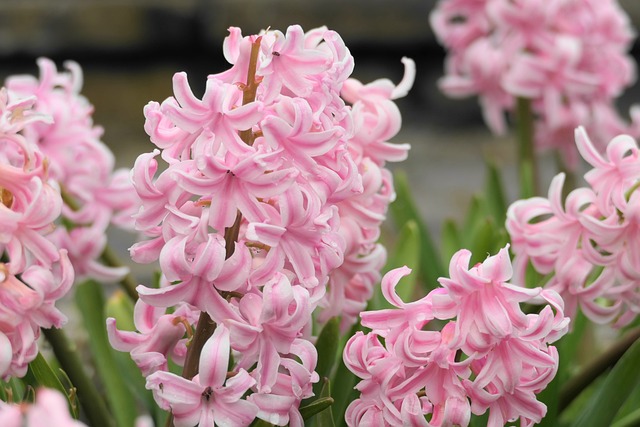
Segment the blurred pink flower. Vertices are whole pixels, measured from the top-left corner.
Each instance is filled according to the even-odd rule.
[[[636,79],[635,62],[628,52],[635,36],[628,16],[615,0],[545,1],[525,0],[440,0],[430,15],[431,25],[438,39],[448,51],[445,63],[445,75],[440,82],[441,89],[448,95],[454,97],[478,96],[486,123],[493,132],[500,134],[506,129],[505,113],[514,113],[516,96],[530,100],[536,128],[534,140],[538,149],[558,149],[569,169],[576,169],[578,157],[570,134],[577,125],[586,126],[589,132],[605,142],[620,133],[631,133],[635,136],[640,136],[636,120],[630,125],[614,110],[614,99]]]
[[[86,424],[72,418],[69,412],[67,399],[57,390],[43,388],[39,388],[36,392],[34,403],[8,404],[0,401],[0,424],[4,427],[38,427],[46,425],[50,425],[58,427],[86,427]]]
[[[548,276],[544,287],[558,292],[566,302],[566,313],[573,318],[579,307],[593,322],[604,323],[615,321],[617,326],[628,324],[640,313],[637,281],[640,276],[640,266],[637,261],[640,248],[637,243],[640,233],[638,210],[640,205],[637,189],[640,176],[637,142],[630,135],[619,135],[612,139],[602,155],[590,140],[584,128],[580,127],[574,133],[579,152],[593,168],[584,175],[589,186],[574,190],[562,201],[563,173],[552,180],[547,199],[539,197],[518,201],[511,205],[507,214],[507,229],[511,236],[515,255],[516,276],[520,281],[524,280],[526,268],[530,264],[540,273]]]
[[[82,71],[79,65],[71,60],[65,63],[66,72],[58,72],[53,61],[42,57],[38,61],[40,73],[39,79],[28,75],[17,75],[7,78],[6,85],[11,94],[30,103],[33,112],[42,117],[51,117],[47,121],[29,119],[24,123],[22,132],[26,140],[47,159],[47,178],[55,182],[73,201],[73,207],[66,200],[62,205],[62,215],[73,223],[76,231],[70,232],[62,226],[51,236],[56,246],[67,248],[80,277],[91,277],[101,280],[118,280],[129,271],[124,268],[116,269],[105,266],[98,260],[107,242],[103,239],[94,239],[92,247],[87,250],[87,237],[103,236],[110,222],[131,230],[133,224],[129,218],[134,211],[137,199],[125,169],[114,172],[114,156],[101,139],[103,129],[93,124],[93,106],[80,93],[83,81]]]

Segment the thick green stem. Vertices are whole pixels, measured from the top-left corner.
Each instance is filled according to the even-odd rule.
[[[561,388],[559,397],[558,410],[560,412],[569,406],[570,403],[588,386],[597,378],[608,369],[616,364],[616,363],[622,356],[640,337],[640,327],[630,331],[621,339],[605,352],[582,369],[581,372],[573,377]]]
[[[516,114],[516,118],[518,150],[518,165],[519,169],[521,198],[528,198],[539,194],[538,183],[538,168],[533,137],[534,133],[533,122],[534,124],[530,100],[523,98],[517,98]]]
[[[47,340],[51,345],[54,353],[62,368],[66,373],[76,389],[78,398],[91,426],[96,427],[115,427],[114,421],[106,406],[103,398],[83,368],[83,364],[76,350],[75,344],[71,342],[62,329],[51,328],[53,329],[42,329]]]

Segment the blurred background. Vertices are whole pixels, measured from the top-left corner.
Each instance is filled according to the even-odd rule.
[[[405,125],[394,141],[412,143],[409,160],[393,167],[405,169],[418,200],[419,208],[436,236],[444,217],[462,218],[471,196],[482,188],[485,174],[483,158],[488,158],[503,168],[512,200],[515,196],[514,150],[510,137],[498,138],[492,136],[483,124],[476,99],[450,100],[437,90],[436,81],[442,74],[444,54],[431,32],[428,19],[436,0],[255,0],[0,0],[0,78],[17,73],[37,74],[35,59],[40,56],[51,57],[61,68],[63,60],[74,59],[84,68],[85,77],[83,93],[95,107],[94,121],[105,128],[104,140],[116,154],[118,167],[131,167],[137,155],[154,149],[143,130],[142,108],[150,100],[161,101],[171,95],[171,76],[178,71],[186,71],[197,96],[202,93],[206,75],[226,69],[227,65],[222,55],[222,42],[229,26],[240,26],[246,35],[267,27],[284,31],[288,25],[298,23],[306,30],[325,25],[341,34],[356,60],[354,76],[365,83],[383,76],[399,82],[403,72],[401,56],[411,56],[417,63],[417,80],[409,96],[398,101]],[[640,1],[621,0],[636,26],[640,23]],[[620,100],[620,107],[625,109],[640,98],[640,91],[635,87]],[[550,172],[542,189],[552,177]]]

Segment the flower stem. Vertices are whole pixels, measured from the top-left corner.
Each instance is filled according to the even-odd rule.
[[[617,342],[605,352],[582,369],[581,372],[573,377],[561,388],[559,396],[558,411],[560,412],[567,408],[572,401],[588,386],[605,371],[616,363],[629,348],[633,345],[636,340],[640,339],[640,327],[631,330],[621,339]]]
[[[517,98],[516,117],[518,148],[518,161],[520,180],[520,188],[521,198],[528,198],[539,194],[538,183],[538,168],[533,139],[533,116],[531,108],[531,100],[524,98]]]
[[[258,85],[259,87],[259,82],[256,78],[257,63],[260,50],[260,46],[262,37],[258,37],[252,44],[247,75],[247,82],[243,89],[243,106],[251,102],[255,101]],[[253,145],[255,136],[254,135],[252,129],[239,131],[239,135],[244,142],[248,145]]]
[[[213,334],[216,328],[216,324],[211,318],[206,311],[201,311],[195,333],[189,345],[182,374],[183,377],[187,379],[191,379],[198,373],[199,361],[202,349],[207,341]]]
[[[127,273],[119,282],[120,285],[129,297],[135,302],[139,297],[139,296],[136,290],[137,283],[135,279],[131,273]],[[109,245],[106,245],[100,258],[104,264],[110,267],[119,267],[123,266],[123,264]]]
[[[191,379],[198,373],[199,361],[202,349],[207,340],[211,337],[215,330],[216,325],[209,315],[206,311],[201,311],[196,329],[187,351],[184,368],[182,374],[183,378]],[[235,243],[238,238],[240,225],[242,217],[239,211],[232,227],[225,228],[226,255],[225,260],[232,256],[235,248]]]
[[[136,290],[137,283],[134,277],[128,272],[119,283],[120,285],[134,302],[139,298],[138,294]],[[110,267],[121,267],[124,265],[118,258],[115,253],[107,243],[100,257],[101,261],[106,265]],[[61,196],[65,204],[73,211],[78,211],[80,207],[74,198],[61,187]]]
[[[183,369],[182,376],[187,379],[191,379],[198,373],[200,356],[203,348],[208,339],[212,336],[216,328],[216,324],[206,311],[201,311],[196,329],[188,348]],[[247,82],[243,89],[243,106],[253,101],[254,103],[259,82],[256,77],[257,64],[261,37],[258,37],[252,44],[248,69]],[[229,258],[233,255],[238,238],[242,217],[241,213],[238,211],[233,225],[225,229],[224,235],[226,248],[225,260]],[[239,131],[240,138],[248,145],[252,145],[255,137],[252,129]],[[169,427],[173,425],[173,417],[171,414],[167,421],[166,426]]]
[[[66,373],[77,390],[77,396],[84,411],[92,426],[97,427],[114,427],[115,423],[106,406],[105,402],[92,381],[83,368],[83,364],[76,350],[75,344],[71,342],[62,329],[51,328],[42,330],[47,340],[51,345],[54,353],[62,368]]]

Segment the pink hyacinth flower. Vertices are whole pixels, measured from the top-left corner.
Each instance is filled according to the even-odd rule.
[[[575,131],[575,141],[581,156],[594,168],[585,174],[585,179],[598,195],[597,202],[599,210],[605,215],[613,214],[614,208],[625,209],[627,202],[625,198],[626,189],[635,183],[640,173],[640,151],[635,140],[627,135],[619,135],[610,141],[606,149],[606,156],[602,156],[596,148],[583,127],[578,127]]]
[[[0,400],[0,424],[4,427],[39,427],[47,425],[58,427],[87,427],[86,424],[72,418],[69,412],[67,399],[59,391],[51,389],[41,388],[36,391],[35,403],[31,404],[24,403],[18,404],[6,404]]]
[[[134,325],[139,332],[123,331],[116,329],[116,320],[112,318],[107,318],[106,325],[109,341],[112,347],[117,350],[130,352],[132,359],[140,369],[143,375],[147,376],[154,372],[168,370],[168,358],[170,354],[174,361],[180,362],[186,352],[186,339],[183,339],[186,331],[185,325],[195,322],[196,315],[191,313],[186,307],[180,308],[171,314],[166,314],[165,310],[148,305],[142,300],[137,300],[134,310]]]
[[[255,417],[259,409],[252,403],[242,399],[247,390],[255,384],[255,380],[242,368],[227,380],[227,372],[230,352],[229,331],[225,326],[220,324],[212,336],[203,347],[199,367],[199,374],[191,380],[186,379],[171,373],[158,371],[147,378],[147,388],[152,390],[157,403],[165,410],[171,411],[176,427],[210,426],[241,427],[249,425]]]
[[[442,278],[438,280],[447,293],[434,293],[432,299],[433,309],[437,318],[446,319],[457,317],[455,336],[451,345],[460,347],[468,354],[487,352],[496,341],[509,336],[515,328],[525,328],[527,324],[526,317],[519,307],[519,303],[529,300],[539,295],[540,289],[529,289],[506,283],[511,277],[512,269],[507,246],[496,255],[491,257],[471,268],[468,267],[471,256],[469,251],[461,250],[452,257],[450,265],[450,278]]]

